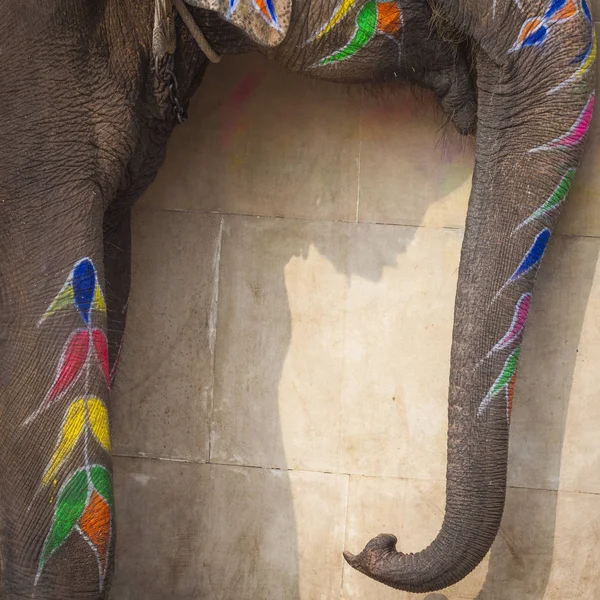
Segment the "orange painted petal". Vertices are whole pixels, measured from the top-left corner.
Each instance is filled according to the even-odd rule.
[[[569,0],[564,7],[555,13],[549,20],[554,23],[567,20],[577,15],[578,9],[577,5],[575,0]]]
[[[395,34],[400,30],[402,25],[400,9],[395,1],[377,3],[377,31],[381,33]]]
[[[518,40],[519,43],[521,43],[542,24],[542,19],[538,18],[533,18],[524,24],[520,33]]]
[[[110,542],[111,532],[111,516],[110,509],[107,503],[98,493],[94,491],[79,521],[79,527],[96,554],[102,580],[106,569],[106,561]]]

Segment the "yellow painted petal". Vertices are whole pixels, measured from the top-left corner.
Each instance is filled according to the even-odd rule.
[[[52,482],[60,467],[63,462],[69,455],[80,436],[84,427],[85,421],[84,403],[81,398],[72,403],[68,410],[64,419],[60,436],[53,455],[47,467],[43,477],[43,484],[47,485]]]
[[[99,398],[93,397],[88,400],[88,413],[90,425],[92,432],[99,443],[107,452],[111,451],[108,415],[107,410],[103,402]]]
[[[331,31],[347,14],[356,3],[356,0],[341,0],[339,4],[328,21],[309,41],[319,39]]]
[[[40,320],[38,325],[42,323],[47,318],[56,312],[73,304],[74,300],[74,293],[72,284],[70,280],[68,280],[55,297]]]
[[[94,309],[99,311],[106,312],[106,305],[104,297],[100,285],[96,284],[93,303]]]

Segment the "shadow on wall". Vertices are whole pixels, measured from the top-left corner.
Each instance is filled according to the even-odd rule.
[[[317,472],[341,473],[369,471],[346,463],[327,442],[336,425],[318,404],[336,396],[334,362],[328,376],[312,381],[313,393],[290,406],[283,396],[296,393],[281,383],[292,340],[292,318],[286,278],[296,256],[306,258],[316,249],[344,277],[378,283],[387,267],[395,267],[419,230],[416,226],[459,228],[463,225],[472,165],[467,142],[443,134],[431,111],[402,91],[384,99],[328,84],[310,82],[268,66],[259,58],[238,58],[208,75],[190,109],[190,121],[175,131],[164,170],[142,201],[137,216],[140,225],[134,238],[134,281],[126,346],[117,400],[115,439],[116,454],[186,460],[172,469],[141,466],[136,458],[117,458],[117,496],[121,502],[118,559],[118,584],[112,600],[146,597],[231,599],[332,597],[339,591],[342,563],[335,540],[311,535],[310,520],[326,530],[328,517],[339,518],[347,497],[342,485],[322,483]],[[135,422],[137,410],[156,410],[135,390],[164,385],[161,378],[152,379],[143,340],[151,314],[136,316],[136,304],[144,295],[149,313],[158,305],[163,319],[178,311],[177,292],[164,299],[176,253],[161,250],[177,235],[191,235],[198,219],[203,220],[207,239],[219,228],[219,243],[206,247],[207,259],[195,254],[191,279],[217,255],[220,263],[213,402],[186,402],[191,420],[199,409],[210,430],[209,454],[204,461],[180,448],[174,453],[125,442],[120,417]],[[529,326],[536,333],[536,348],[525,342],[512,429],[518,454],[511,450],[511,461],[525,465],[512,485],[521,486],[526,473],[537,472],[542,487],[558,486],[561,449],[546,447],[549,429],[561,440],[574,364],[578,335],[572,336],[565,351],[563,331],[554,327],[559,310],[536,310]],[[501,534],[492,551],[487,578],[477,600],[541,599],[549,577],[553,547],[556,494],[511,488]],[[590,289],[578,289],[570,306],[569,332],[580,331]],[[136,243],[145,235],[145,247],[158,246],[143,272],[151,282],[136,279]],[[566,380],[555,386],[551,376],[557,353],[542,351],[560,346]],[[567,292],[550,281],[542,284],[533,303],[552,302],[552,294]],[[290,422],[315,442],[311,448],[288,442]],[[153,578],[143,566],[152,554],[170,566]],[[324,347],[333,341],[317,317],[314,327]],[[575,282],[592,281],[594,261],[586,260],[590,273],[579,273]],[[426,596],[427,600],[453,600],[452,590]],[[153,502],[158,526],[152,532],[151,514],[141,506]],[[144,435],[162,437],[160,417]],[[202,368],[201,386],[211,386],[211,368]],[[155,399],[177,411],[168,391]],[[147,478],[161,479],[159,500]],[[546,263],[561,261],[556,242]],[[373,440],[363,440],[365,456],[378,446]],[[183,221],[161,235],[161,222]],[[323,294],[328,295],[327,278],[316,275]],[[179,568],[180,581],[169,580],[168,570]],[[287,218],[250,220],[248,214]],[[531,547],[525,557],[514,548]],[[546,379],[543,387],[525,384]],[[332,570],[324,587],[323,570]],[[376,223],[410,226],[386,228]],[[322,550],[318,559],[306,553]],[[307,316],[315,319],[314,305]]]

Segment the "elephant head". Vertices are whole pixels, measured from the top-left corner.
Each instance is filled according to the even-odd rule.
[[[0,333],[0,438],[1,598],[106,598],[113,557],[114,525],[108,430],[108,394],[124,323],[128,283],[129,212],[133,202],[150,183],[163,159],[166,141],[202,76],[208,61],[184,25],[167,10],[160,13],[176,36],[159,57],[153,55],[157,2],[60,0],[42,4],[27,0],[6,0],[0,4],[0,38],[4,70],[0,83],[0,139],[0,313],[4,325]],[[359,555],[344,555],[353,567],[386,585],[413,592],[433,591],[459,581],[483,559],[498,532],[505,499],[509,424],[519,355],[536,274],[577,168],[593,112],[596,41],[588,0],[324,0],[192,0],[193,16],[213,49],[220,54],[256,48],[291,69],[314,77],[345,82],[392,82],[404,80],[433,89],[451,122],[463,133],[476,132],[476,163],[460,265],[451,356],[446,514],[440,533],[427,548],[413,555],[397,551],[394,535],[378,535]]]

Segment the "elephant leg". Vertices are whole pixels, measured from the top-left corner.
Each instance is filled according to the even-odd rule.
[[[107,210],[104,219],[104,265],[106,288],[107,322],[107,332],[109,353],[110,375],[111,383],[116,375],[120,353],[122,347],[125,328],[131,280],[131,208],[117,210]]]
[[[492,2],[456,2],[468,32],[476,37],[478,120],[475,171],[463,242],[456,301],[450,373],[446,512],[440,533],[427,548],[415,554],[398,553],[394,536],[384,534],[372,540],[358,556],[345,554],[350,564],[364,573],[392,587],[413,592],[433,591],[454,584],[473,570],[486,555],[498,531],[504,507],[506,489],[509,424],[520,349],[538,268],[578,166],[594,105],[594,63],[596,43],[592,19],[585,1],[548,4],[535,19],[526,19],[513,2],[499,2],[494,12]],[[437,0],[440,5],[453,5],[452,0]]]
[[[0,440],[0,530],[2,567],[0,598],[7,600],[22,598],[62,599],[105,599],[109,584],[115,536],[108,415],[109,379],[104,280],[102,223],[104,204],[96,184],[65,177],[34,196],[21,195],[18,202],[9,196],[0,206],[0,312],[3,322],[0,350]]]

